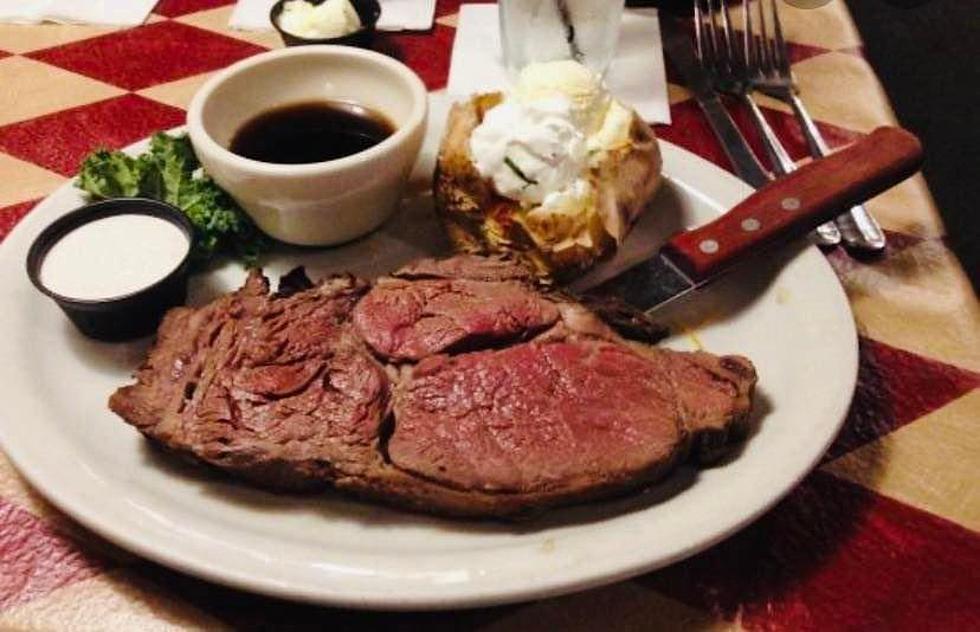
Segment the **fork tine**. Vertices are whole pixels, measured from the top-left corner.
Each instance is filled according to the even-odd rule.
[[[710,47],[712,56],[711,60],[714,65],[718,65],[722,59],[719,50],[719,40],[714,12],[713,0],[706,0],[706,10],[704,15],[706,22],[708,39],[710,43]]]
[[[700,0],[694,0],[694,16],[693,21],[695,33],[695,47],[698,60],[703,62],[704,58],[704,45],[702,33],[701,18],[701,4]]]
[[[720,15],[728,65],[731,71],[737,71],[739,58],[736,54],[737,41],[733,34],[733,30],[731,26],[731,20],[727,0],[719,0],[720,6]]]
[[[751,5],[750,0],[744,0],[743,5],[743,54],[745,66],[751,74],[755,73],[754,69],[755,65],[755,47],[754,31],[751,13]]]
[[[760,0],[756,3],[758,7],[759,31],[758,42],[759,60],[760,68],[764,74],[770,74],[774,68],[772,61],[765,14],[765,5],[763,0]]]
[[[707,51],[706,33],[704,31],[702,4],[701,0],[694,0],[694,23],[695,31],[696,51],[698,60],[703,64],[707,63],[706,55]]]
[[[773,47],[776,65],[779,71],[786,75],[790,74],[790,68],[787,45],[782,32],[781,22],[779,16],[777,4],[776,0],[771,0],[771,4],[774,38]]]
[[[712,56],[710,37],[707,30],[706,15],[706,10],[704,4],[707,0],[695,0],[695,29],[699,52],[699,57],[703,64],[709,64]]]

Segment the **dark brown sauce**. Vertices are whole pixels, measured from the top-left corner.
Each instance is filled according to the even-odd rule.
[[[279,107],[260,114],[249,121],[235,133],[230,148],[233,153],[258,161],[283,164],[297,164],[321,162],[347,157],[365,150],[381,142],[396,130],[384,115],[355,103],[336,101],[317,101]]]

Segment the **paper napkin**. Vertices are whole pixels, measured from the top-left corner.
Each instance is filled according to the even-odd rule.
[[[670,123],[670,112],[657,9],[628,9],[624,13],[616,55],[605,77],[605,82],[614,96],[635,109],[644,120],[655,123]],[[474,93],[504,89],[510,81],[502,62],[497,5],[467,4],[461,6],[451,61],[447,90],[452,96],[463,97]]]
[[[436,0],[379,0],[382,10],[376,29],[388,31],[413,30],[426,30],[432,27]],[[238,0],[229,22],[230,28],[242,30],[265,30],[272,29],[269,19],[269,13],[276,0]]]
[[[70,24],[87,24],[113,26],[135,26],[143,23],[158,0],[2,0],[0,4],[0,22],[34,24],[47,21]]]
[[[392,31],[409,30],[427,30],[432,27],[435,10],[436,0],[380,0],[382,11],[377,27],[380,30]]]

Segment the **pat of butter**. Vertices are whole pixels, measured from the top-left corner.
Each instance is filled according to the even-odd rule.
[[[327,0],[319,4],[314,4],[305,0],[290,0],[283,5],[283,10],[278,19],[280,28],[293,35],[310,39],[319,39],[340,37],[355,32],[361,28],[360,19],[350,0]]]

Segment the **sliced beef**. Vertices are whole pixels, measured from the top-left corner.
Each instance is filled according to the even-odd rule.
[[[598,340],[565,340],[525,343],[502,350],[429,358],[418,364],[401,387],[395,400],[396,427],[387,447],[393,465],[458,489],[516,493],[587,489],[598,484],[616,484],[646,477],[678,459],[686,445],[686,434],[669,377],[658,363],[650,362],[624,345]]]
[[[373,359],[350,329],[349,313],[367,286],[349,277],[332,278],[287,298],[272,299],[268,295],[268,282],[258,273],[252,273],[242,289],[199,310],[180,308],[170,311],[160,327],[156,344],[136,376],[138,383],[120,389],[110,398],[110,408],[153,439],[174,450],[190,453],[198,459],[269,487],[297,490],[328,485],[334,468],[350,459],[357,459],[356,449],[375,451],[378,427],[387,411],[390,384],[383,368]]]
[[[750,362],[740,357],[679,353],[624,340],[585,307],[566,296],[541,290],[504,260],[466,256],[439,261],[423,260],[377,282],[373,289],[353,277],[334,277],[311,286],[300,272],[291,273],[277,295],[259,273],[251,274],[243,288],[199,309],[179,308],[169,313],[134,384],[117,390],[109,407],[150,438],[179,453],[272,489],[307,490],[329,485],[354,494],[433,513],[470,516],[508,515],[620,493],[657,479],[694,450],[704,459],[715,457],[729,440],[743,431],[756,375]]]
[[[485,256],[461,254],[451,257],[439,259],[427,258],[414,261],[395,271],[392,276],[399,278],[412,280],[427,279],[466,279],[478,281],[519,281],[529,283],[535,282],[537,278],[529,268],[508,258],[500,256]]]
[[[743,438],[747,435],[752,393],[757,378],[754,367],[748,359],[740,356],[715,356],[706,352],[684,353],[663,352],[661,356],[669,365],[669,370],[684,426],[693,438],[692,450],[702,463],[710,463],[727,453],[732,442]]]
[[[669,381],[676,402],[681,423],[691,439],[691,450],[696,459],[702,463],[711,463],[727,452],[732,442],[747,435],[751,401],[757,377],[753,364],[747,358],[732,355],[718,356],[704,352],[680,352],[628,342],[630,347],[651,363],[658,365]]]
[[[515,281],[479,281],[468,279],[435,279],[407,280],[391,278],[380,280],[355,308],[353,320],[358,332],[379,355],[393,361],[416,361],[434,354],[494,345],[530,337],[557,322],[560,313],[554,303],[525,284]]]

